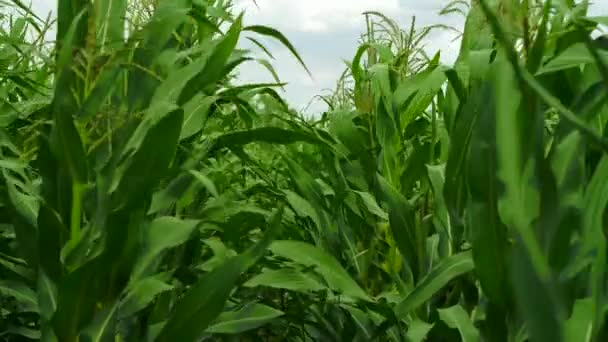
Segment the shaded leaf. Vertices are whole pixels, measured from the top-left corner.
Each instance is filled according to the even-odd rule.
[[[206,331],[210,333],[229,334],[236,334],[261,327],[266,324],[283,315],[283,312],[262,304],[248,304],[241,308],[235,311],[230,311],[222,313],[218,318],[214,324],[209,327]]]
[[[269,248],[276,255],[292,260],[305,266],[315,266],[316,271],[320,273],[326,281],[329,287],[335,290],[351,297],[368,301],[371,299],[360,286],[355,282],[334,257],[319,248],[304,242],[282,240],[284,241],[276,241],[271,244]]]
[[[451,256],[443,260],[424,277],[409,295],[406,296],[395,308],[395,312],[398,317],[404,317],[411,312],[430,299],[441,290],[444,286],[457,277],[472,271],[474,268],[471,252],[463,252]]]
[[[263,286],[300,292],[307,293],[326,289],[326,287],[320,283],[312,276],[295,269],[283,267],[283,268],[275,270],[266,269],[246,282],[243,286],[252,287]]]
[[[442,309],[437,310],[441,319],[451,328],[460,330],[459,331],[463,342],[474,342],[479,341],[479,333],[477,329],[473,324],[467,313],[461,305],[457,305],[448,308]]]

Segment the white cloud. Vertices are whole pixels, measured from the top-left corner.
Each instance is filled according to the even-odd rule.
[[[31,8],[40,16],[44,18],[50,13],[54,13],[56,9],[56,0],[31,0],[27,1],[24,1],[25,4],[30,3],[31,3]]]
[[[257,0],[257,7],[252,0],[239,0],[236,5],[240,8],[245,9],[248,20],[286,30],[300,32],[330,32],[351,29],[361,25],[361,12],[372,10],[380,11],[388,15],[396,15],[400,9],[399,0],[308,0],[304,1],[286,0]]]
[[[604,16],[608,15],[608,1],[604,0],[593,0],[595,1],[590,1],[591,3],[589,11],[591,16]]]

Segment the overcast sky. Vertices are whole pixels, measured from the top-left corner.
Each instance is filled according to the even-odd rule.
[[[291,105],[302,110],[316,95],[329,93],[329,89],[333,89],[336,81],[344,69],[344,59],[351,60],[358,45],[358,38],[365,28],[362,12],[372,10],[379,11],[397,20],[405,28],[409,27],[412,16],[416,16],[418,26],[442,23],[462,30],[463,18],[457,15],[439,17],[438,12],[451,0],[257,0],[257,8],[251,0],[236,0],[237,6],[246,11],[245,24],[262,24],[277,28],[287,36],[299,52],[312,73],[313,79],[305,72],[289,54],[287,50],[276,44],[269,44],[276,59],[273,63],[282,81],[288,82],[285,96]],[[428,53],[434,53],[441,49],[443,63],[451,63],[456,57],[459,47],[459,42],[454,40],[454,33],[447,31],[436,31],[425,43]],[[241,67],[241,77],[242,81],[271,81],[267,71],[256,64],[251,63]],[[56,0],[30,0],[36,12],[45,16],[56,7]],[[591,15],[608,15],[608,0],[595,0],[596,4],[592,5]],[[318,101],[309,109],[315,112],[325,107]]]

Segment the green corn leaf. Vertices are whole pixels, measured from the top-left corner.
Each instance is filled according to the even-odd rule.
[[[410,294],[405,297],[395,308],[395,314],[399,317],[404,318],[412,311],[416,309],[430,299],[452,280],[462,275],[472,271],[474,268],[471,252],[463,252],[451,256],[443,260],[422,279]]]
[[[217,198],[219,195],[218,191],[215,185],[211,179],[207,176],[195,170],[189,170],[190,173],[211,195]]]
[[[429,179],[430,180],[435,198],[436,214],[437,220],[440,224],[444,234],[448,241],[452,244],[452,235],[449,215],[442,190],[443,190],[445,182],[445,165],[426,165]]]
[[[564,341],[569,342],[581,341],[582,342],[590,342],[593,340],[594,312],[593,298],[587,298],[585,299],[580,299],[575,302],[571,316],[565,323]]]
[[[406,334],[408,341],[415,342],[421,342],[426,341],[429,333],[434,326],[434,324],[430,324],[420,320],[415,320],[409,324],[408,329]]]
[[[174,205],[182,198],[187,195],[189,191],[193,188],[194,178],[192,174],[181,174],[170,181],[168,185],[166,185],[164,189],[158,191],[153,195],[151,203],[147,213],[149,215],[158,213],[169,208]]]
[[[604,233],[606,210],[608,206],[608,182],[606,182],[608,175],[608,158],[604,156],[599,163],[587,188],[584,199],[584,214],[583,218],[584,232],[584,242],[585,250],[590,250],[594,252],[595,256],[592,266],[590,281],[588,286],[591,290],[592,296],[593,314],[592,318],[593,326],[593,337],[597,336],[603,324],[604,311],[605,301],[601,298],[605,298],[606,292],[605,286],[606,282],[606,247],[606,238]]]
[[[471,93],[470,97],[480,97],[477,101],[479,114],[470,142],[470,153],[467,162],[467,180],[469,196],[467,207],[467,229],[470,233],[470,242],[472,243],[476,272],[483,290],[488,299],[506,311],[512,301],[508,273],[508,258],[509,254],[508,231],[499,214],[500,185],[497,175],[498,171],[497,148],[497,136],[502,137],[502,133],[497,133],[502,127],[496,123],[496,107],[497,96],[491,83],[487,82]],[[515,117],[520,102],[515,89],[508,83],[509,77],[504,74],[498,74],[495,82],[503,82],[508,89],[513,92],[509,103],[511,107],[504,103],[505,108],[509,108],[513,111],[511,115]]]
[[[404,127],[411,121],[427,109],[436,95],[441,89],[447,78],[445,73],[446,69],[442,67],[437,67],[418,74],[400,85],[395,91],[393,95],[393,100],[397,108],[401,108],[405,107],[401,114],[401,126]]]
[[[358,117],[356,111],[334,111],[332,114],[332,119],[329,123],[329,131],[338,139],[354,154],[359,155],[363,153],[368,146],[369,142],[367,142],[366,132],[362,129],[354,125],[353,121]]]
[[[51,280],[45,273],[44,270],[40,270],[38,276],[37,294],[38,294],[37,300],[38,302],[41,319],[42,322],[45,323],[50,321],[57,308],[57,288],[56,283]]]
[[[374,324],[369,314],[355,307],[346,304],[342,304],[341,307],[348,311],[352,319],[363,335],[362,337],[368,340],[372,340]]]
[[[323,285],[311,275],[295,269],[289,268],[283,268],[275,270],[266,269],[246,282],[243,286],[252,287],[262,286],[299,292],[307,293],[324,290],[327,287]]]
[[[6,181],[8,196],[18,215],[22,217],[25,222],[24,223],[32,227],[36,227],[38,211],[40,206],[39,199],[30,194],[21,191],[18,186],[17,180],[4,174]]]
[[[546,281],[539,276],[537,271],[534,267],[535,261],[528,255],[523,242],[518,242],[513,249],[511,274],[515,297],[522,316],[527,321],[527,329],[530,335],[530,339],[534,341],[541,341],[547,338],[558,341],[562,339],[563,333],[562,329],[563,323],[563,312],[557,297],[549,281]]]
[[[132,283],[129,287],[119,306],[118,312],[118,316],[124,318],[128,318],[151,304],[153,300],[163,293],[172,290],[173,287],[162,280],[167,277],[162,275],[156,276],[152,276],[141,279]]]
[[[138,150],[145,146],[144,141],[151,138],[150,130],[152,130],[155,126],[158,127],[160,121],[164,119],[165,125],[169,126],[167,122],[173,122],[168,117],[174,116],[183,111],[174,104],[166,101],[160,101],[154,103],[147,111],[143,120],[139,123],[135,129],[129,136],[128,140],[123,149],[120,155],[120,160],[123,161],[133,157]],[[183,126],[183,117],[180,121],[180,135],[181,133],[181,126]],[[113,184],[115,187],[117,184]],[[113,187],[112,190],[116,190]]]
[[[237,334],[258,328],[270,322],[283,315],[283,312],[262,304],[246,304],[244,307],[234,311],[223,312],[217,319],[214,324],[205,331],[209,333],[228,334]]]
[[[280,84],[282,86],[280,86],[282,90],[285,90],[283,81],[282,83],[278,74],[275,69],[269,61],[265,59],[256,59],[255,61],[266,69],[271,75],[276,84]]]
[[[457,224],[462,224],[462,217],[467,198],[467,193],[465,185],[465,179],[466,161],[468,158],[471,139],[479,113],[477,109],[482,103],[482,96],[471,96],[460,108],[456,114],[454,126],[451,130],[451,134],[450,139],[451,143],[448,155],[445,174],[444,198],[452,220]]]
[[[212,107],[218,99],[218,97],[212,96],[206,96],[199,94],[192,98],[189,102],[184,105],[184,109],[185,115],[180,140],[186,139],[200,132],[204,127]]]
[[[582,42],[571,46],[567,49],[541,67],[537,74],[540,75],[573,68],[579,67],[586,64],[591,64],[595,62],[593,57],[587,48]],[[608,63],[608,51],[600,50],[598,52],[604,63]]]
[[[155,125],[148,129],[142,128],[141,133],[145,134],[143,138],[136,136],[137,130],[127,144],[137,148],[131,157],[127,159],[119,166],[113,183],[110,189],[118,206],[140,205],[146,203],[140,200],[150,194],[157,181],[163,177],[174,157],[182,126],[184,113],[180,108],[170,112]],[[145,126],[145,122],[139,126]]]
[[[270,221],[268,229],[260,241],[243,254],[230,259],[223,265],[206,274],[195,284],[189,290],[175,306],[169,319],[160,332],[155,341],[196,341],[221,313],[228,298],[238,278],[260,258],[261,258],[281,227],[283,209],[281,206],[273,215]]]
[[[530,182],[530,154],[534,153],[537,146],[530,150],[522,146],[536,142],[534,129],[531,134],[519,129],[519,122],[523,116],[520,106],[522,99],[513,68],[503,55],[499,55],[495,82],[496,86],[496,130],[498,177],[505,185],[505,192],[499,204],[500,215],[504,223],[516,233],[517,241],[513,254],[511,279],[514,289],[514,294],[522,313],[528,322],[528,327],[532,339],[539,340],[546,338],[553,340],[561,340],[561,327],[560,323],[561,307],[552,284],[550,267],[533,230],[532,222],[537,215],[539,196],[533,188],[521,186]],[[531,151],[526,155],[523,151]]]
[[[283,44],[294,56],[306,71],[310,75],[312,75],[302,59],[295,48],[285,36],[280,32],[272,28],[266,26],[258,25],[254,25],[252,26],[248,26],[242,29],[245,31],[250,31],[266,36],[271,37],[277,40]]]
[[[269,58],[274,60],[275,58],[268,48],[262,43],[257,39],[251,37],[247,37],[248,40],[252,42],[255,46],[259,47]]]
[[[236,245],[243,237],[249,234],[251,230],[255,229],[264,225],[269,212],[258,207],[254,206],[247,206],[239,208],[220,224],[224,232],[224,237],[226,241]]]
[[[0,336],[9,336],[9,338],[15,338],[15,336],[19,336],[26,339],[31,340],[40,340],[41,334],[39,330],[25,327],[21,326],[9,326],[6,330],[0,332]]]
[[[87,179],[87,160],[82,141],[72,118],[77,112],[72,91],[75,85],[70,70],[73,51],[77,46],[76,37],[78,26],[83,19],[85,11],[81,11],[72,21],[71,25],[64,38],[62,47],[58,55],[58,70],[53,101],[53,116],[55,120],[54,130],[57,137],[59,145],[55,147],[55,152],[60,153],[60,157],[67,165],[73,181],[80,184],[86,183]]]
[[[139,110],[147,107],[159,83],[158,79],[150,75],[146,70],[150,70],[158,57],[172,37],[175,30],[187,19],[187,15],[190,10],[190,6],[187,0],[176,0],[174,1],[165,1],[159,2],[159,6],[152,17],[140,32],[135,33],[133,39],[138,39],[140,42],[133,53],[132,64],[140,67],[130,70],[128,78],[128,101],[129,105],[132,110]]]
[[[316,271],[322,275],[330,288],[351,297],[367,301],[372,300],[365,292],[351,277],[334,257],[319,248],[304,242],[294,241],[288,241],[275,241],[269,248],[274,254],[294,261],[305,266],[314,266]]]
[[[304,131],[297,131],[274,127],[262,127],[248,130],[236,131],[224,134],[216,138],[216,147],[224,147],[241,146],[255,142],[263,142],[277,144],[290,144],[301,141],[316,144],[323,144],[323,142],[315,136]]]
[[[375,199],[370,193],[366,192],[354,191],[358,196],[361,200],[363,204],[371,214],[373,214],[382,219],[387,221],[389,220],[389,216],[378,204]]]
[[[213,257],[209,259],[202,264],[196,267],[206,271],[210,271],[217,267],[222,265],[228,260],[233,257],[237,256],[236,251],[227,247],[222,241],[216,238],[210,238],[212,239],[207,239],[203,242],[213,251]]]
[[[370,44],[363,44],[358,47],[358,48],[351,63],[351,67],[352,73],[356,83],[357,85],[361,81],[363,77],[363,73],[361,69],[361,61],[365,53],[372,48]]]
[[[303,198],[295,192],[289,190],[285,190],[286,199],[291,208],[295,211],[296,214],[302,217],[308,217],[313,220],[313,221],[320,230],[321,228],[321,222],[318,214],[316,210],[310,202]]]
[[[188,81],[179,95],[178,102],[181,105],[186,103],[193,98],[196,93],[202,91],[208,86],[214,84],[219,81],[221,77],[225,75],[225,69],[238,41],[242,28],[242,15],[237,18],[221,41],[217,45],[209,57],[202,71]]]
[[[67,41],[66,37],[70,35],[71,25],[73,23],[72,19],[84,12],[89,10],[90,3],[85,0],[72,0],[74,1],[60,2],[57,3],[57,24],[56,41]],[[76,35],[79,43],[78,45],[84,42],[87,31],[86,18],[84,24],[78,28]]]
[[[167,103],[173,104],[178,102],[180,95],[184,90],[189,81],[197,76],[205,67],[209,60],[212,51],[202,51],[200,55],[193,58],[193,61],[184,66],[179,65],[178,52],[167,52],[171,57],[166,57],[167,59],[176,60],[171,63],[168,75],[164,80],[160,81],[155,89],[152,97],[150,107],[154,107],[157,105]],[[198,102],[205,95],[201,88],[193,94],[199,94]],[[185,103],[179,103],[183,108],[195,98],[190,98]],[[172,64],[177,64],[174,67]]]
[[[88,342],[114,342],[116,337],[115,330],[117,322],[117,318],[118,304],[115,303],[97,313],[91,324],[84,328],[80,336],[79,341]]]
[[[15,216],[12,220],[15,235],[20,251],[21,256],[25,259],[30,267],[35,267],[39,264],[38,237],[38,233],[36,227],[36,220],[39,207],[39,200],[32,195],[24,193],[17,189],[17,186],[7,179],[8,200],[9,200],[14,209],[11,213]]]
[[[520,86],[526,85],[532,91],[544,102],[557,110],[561,117],[582,133],[590,140],[602,147],[604,150],[608,150],[608,141],[599,135],[589,127],[574,113],[561,102],[558,98],[554,96],[535,79],[526,69],[522,68],[518,60],[518,54],[506,33],[494,11],[489,8],[487,1],[481,0],[480,4],[488,21],[491,25],[497,39],[501,44],[507,57],[513,68],[517,76]],[[537,255],[532,257],[536,259]]]
[[[39,309],[37,297],[35,292],[24,284],[22,283],[9,280],[0,280],[0,295],[5,297],[12,298],[16,301],[16,308],[17,312],[24,313],[30,312],[31,313],[38,313]]]
[[[0,267],[2,267],[3,271],[8,271],[7,277],[15,275],[20,278],[30,280],[35,278],[34,272],[29,268],[25,260],[7,255],[3,254],[0,254]]]
[[[154,264],[158,263],[162,257],[162,253],[168,249],[181,245],[190,238],[200,222],[195,220],[183,220],[173,217],[161,217],[156,219],[144,228],[143,240],[140,248],[141,252],[135,264],[132,276],[132,280],[137,280],[151,271]]]
[[[54,335],[56,335],[58,341],[63,341],[76,342],[81,329],[92,322],[95,314],[96,307],[96,303],[103,292],[102,287],[106,283],[106,279],[94,279],[94,275],[101,273],[93,264],[88,264],[79,268],[61,279],[57,286],[57,298],[56,305],[57,309],[51,320]]]
[[[438,309],[439,316],[449,327],[454,329],[458,329],[463,342],[476,342],[480,340],[479,332],[473,324],[469,316],[462,306],[456,305],[451,307],[443,309]]]
[[[114,90],[119,89],[118,81],[122,71],[120,63],[127,57],[120,55],[120,57],[112,61],[112,64],[104,68],[94,84],[92,89],[84,101],[78,112],[77,117],[80,122],[85,122],[91,118],[91,117],[100,112],[102,107]]]
[[[48,276],[56,280],[60,278],[63,272],[63,266],[61,265],[60,256],[61,249],[67,239],[68,232],[57,213],[50,208],[46,203],[42,203],[38,216],[39,251],[40,263],[41,268],[45,271]]]
[[[382,194],[387,205],[391,233],[402,255],[411,271],[413,277],[414,283],[418,282],[422,276],[424,266],[423,265],[426,244],[422,239],[422,235],[415,223],[413,207],[402,194],[401,194],[391,185],[384,179],[379,177]]]

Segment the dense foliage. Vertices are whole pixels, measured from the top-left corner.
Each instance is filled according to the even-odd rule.
[[[608,341],[607,245],[608,217],[608,54],[604,38],[593,39],[596,30],[608,17],[587,17],[587,0],[477,0],[452,2],[443,13],[467,15],[460,54],[453,68],[443,65],[440,54],[428,57],[421,47],[428,32],[446,27],[406,28],[377,12],[365,13],[367,29],[334,94],[323,97],[330,109],[311,121],[292,110],[276,91],[284,85],[272,67],[273,53],[264,46],[269,39],[280,42],[307,69],[287,37],[266,26],[245,26],[229,0],[59,0],[55,45],[43,41],[53,23],[35,15],[19,1],[0,2],[0,339],[8,341],[185,341],[214,340],[273,341]],[[241,84],[236,76],[242,63],[261,63],[277,83]],[[248,42],[257,52],[239,48],[238,42]]]

